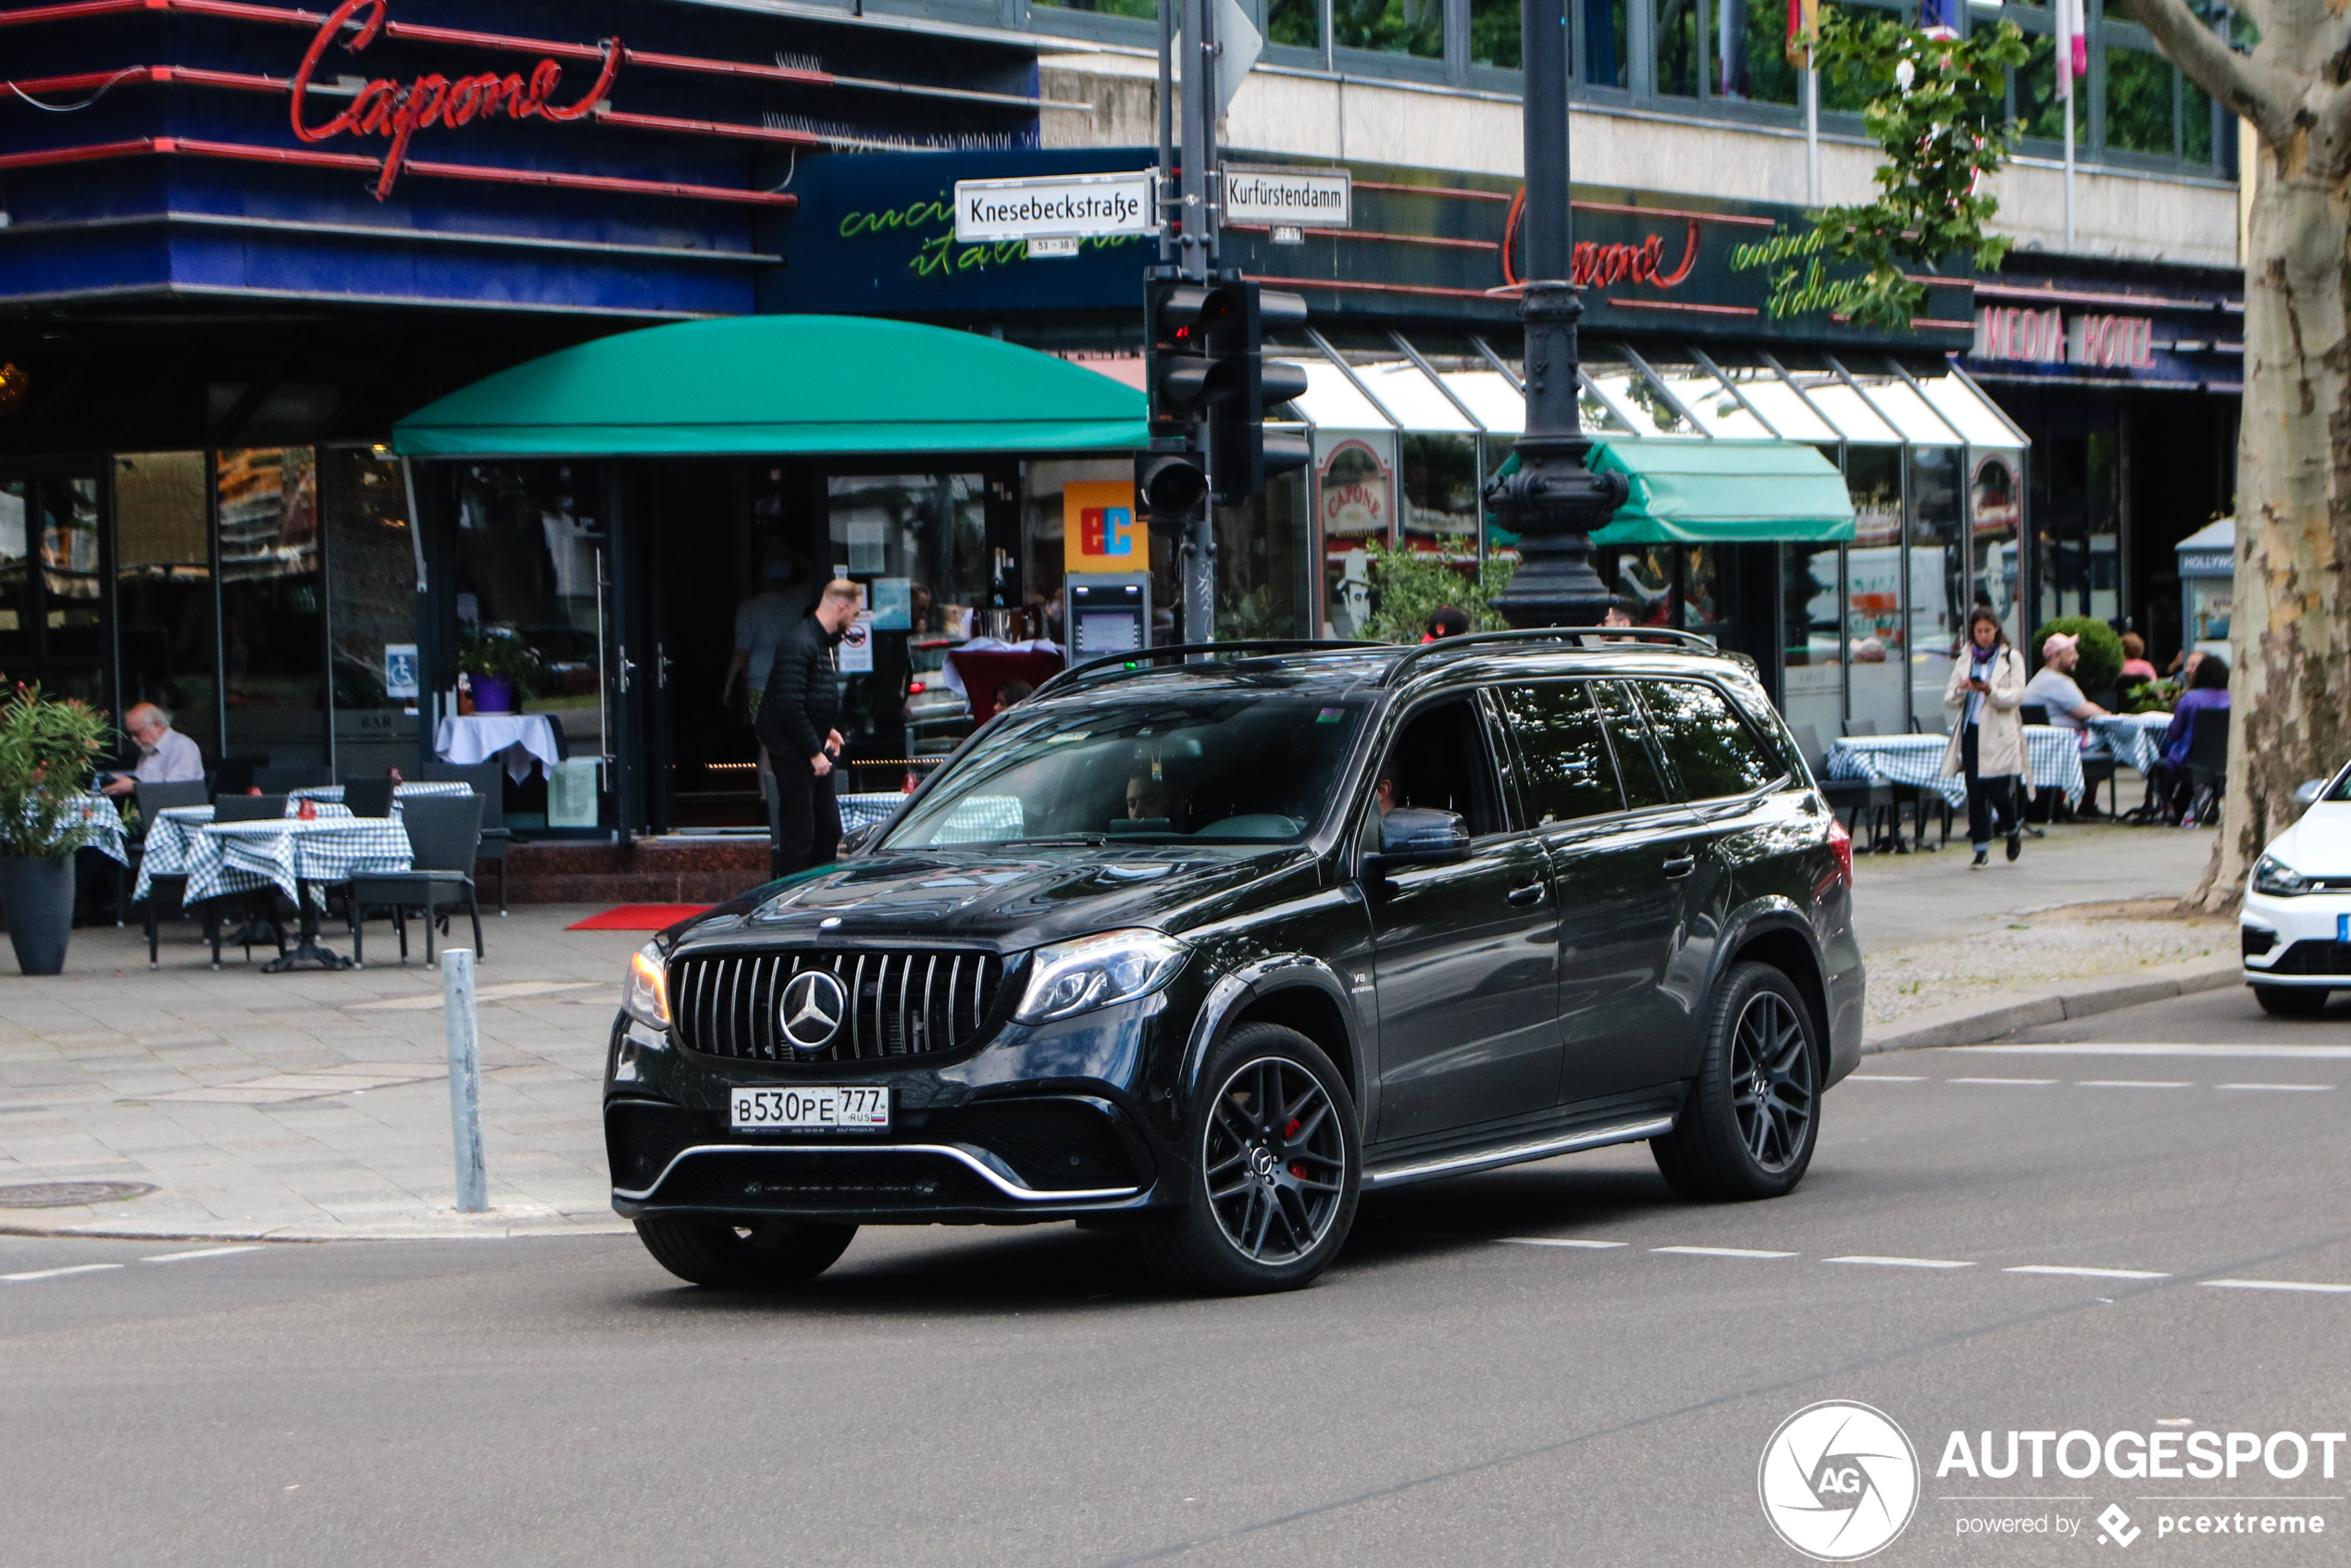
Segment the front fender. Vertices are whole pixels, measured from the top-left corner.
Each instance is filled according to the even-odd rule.
[[[1331,1002],[1345,1029],[1344,1058],[1337,1064],[1354,1085],[1368,1087],[1376,1077],[1367,1072],[1371,1061],[1368,1032],[1348,983],[1328,963],[1309,953],[1296,952],[1254,958],[1222,974],[1211,987],[1198,1013],[1185,1048],[1177,1076],[1179,1103],[1188,1103],[1208,1055],[1230,1032],[1233,1023],[1256,1002],[1287,990],[1304,989],[1318,992]],[[1368,1120],[1371,1111],[1359,1089],[1359,1113]]]

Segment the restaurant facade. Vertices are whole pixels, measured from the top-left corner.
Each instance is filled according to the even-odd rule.
[[[525,707],[549,716],[569,757],[598,762],[593,816],[553,811],[537,778],[508,799],[524,831],[615,837],[756,822],[755,752],[730,660],[736,605],[765,590],[802,597],[837,570],[866,583],[876,634],[850,691],[861,787],[947,743],[907,702],[959,641],[1056,632],[1077,496],[1129,483],[1141,405],[1139,277],[1150,242],[1088,242],[1064,257],[955,241],[947,197],[955,180],[1146,167],[1145,148],[1041,149],[1038,58],[1015,39],[690,5],[346,3],[330,16],[170,0],[127,13],[107,5],[0,8],[15,97],[0,105],[0,670],[109,705],[162,701],[206,753],[370,771],[420,764],[484,650],[526,647]],[[1984,601],[2022,631],[2034,585],[2070,583],[2028,404],[1978,348],[1988,297],[1968,278],[1936,279],[1911,332],[1877,333],[1846,321],[1793,207],[1579,186],[1587,422],[1635,497],[1603,538],[1605,571],[1642,620],[1698,630],[1752,657],[1792,718],[1822,734],[1933,722],[1959,621]],[[1310,328],[1277,345],[1311,380],[1285,416],[1313,437],[1313,466],[1217,519],[1215,627],[1180,625],[1173,531],[1140,521],[1161,639],[1361,635],[1376,606],[1378,549],[1412,549],[1470,569],[1511,547],[1477,499],[1523,427],[1511,180],[1324,159],[1353,179],[1345,230],[1228,230],[1226,262],[1310,300]],[[1797,456],[1842,477],[1849,509],[1774,510],[1771,479]],[[698,367],[732,355],[761,418],[688,414]],[[678,335],[774,316],[805,318],[799,336]],[[2133,413],[2137,454],[2164,445],[2158,413]],[[2197,395],[2228,400],[2219,349]]]

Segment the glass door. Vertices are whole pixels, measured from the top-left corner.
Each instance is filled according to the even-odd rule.
[[[0,472],[0,671],[8,681],[39,682],[48,695],[78,698],[104,708],[113,706],[100,528],[102,484],[96,473],[69,471],[41,473]]]

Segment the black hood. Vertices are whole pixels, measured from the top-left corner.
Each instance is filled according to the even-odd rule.
[[[1312,851],[1303,846],[1113,846],[1018,852],[991,848],[912,852],[851,859],[764,888],[712,912],[680,934],[680,945],[759,946],[840,941],[884,946],[902,941],[972,945],[1009,952],[1048,942],[1126,927],[1147,927],[1174,933],[1216,915],[1234,891],[1312,864]]]

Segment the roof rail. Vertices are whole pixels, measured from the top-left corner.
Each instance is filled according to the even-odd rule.
[[[1452,653],[1470,646],[1549,641],[1566,641],[1582,649],[1612,643],[1646,642],[1684,651],[1719,653],[1721,650],[1697,634],[1677,629],[1651,627],[1530,628],[1450,636],[1412,648],[1390,666],[1380,682],[1385,687],[1395,687],[1411,668],[1430,656]]]
[[[1126,672],[1163,659],[1252,651],[1263,653],[1330,653],[1387,648],[1392,645],[1375,642],[1320,640],[1245,640],[1229,641],[1172,645],[1113,654],[1075,666],[1055,674],[1034,694],[1040,697],[1064,684],[1075,685],[1094,675]]]

